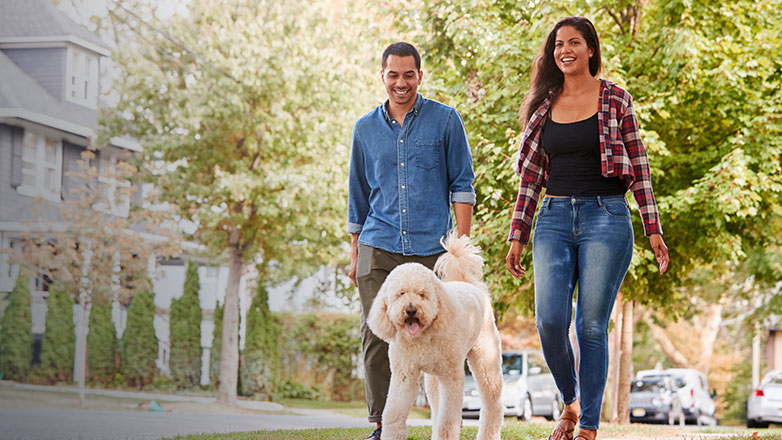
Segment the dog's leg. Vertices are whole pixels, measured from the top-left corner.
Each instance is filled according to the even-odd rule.
[[[427,397],[429,403],[431,415],[432,427],[433,432],[435,432],[439,420],[437,412],[439,408],[438,402],[439,398],[439,382],[437,377],[429,374],[425,374],[424,380]]]
[[[381,440],[407,440],[406,427],[406,420],[412,408],[418,393],[418,383],[419,375],[407,374],[404,372],[398,373],[392,370],[392,374],[390,382],[388,395],[382,418],[383,427],[381,436]]]
[[[444,440],[458,440],[460,436],[464,385],[464,373],[463,366],[460,364],[458,369],[449,372],[448,376],[442,376],[438,378],[439,384],[439,397],[436,430],[433,430],[433,439]]]
[[[501,401],[501,395],[503,383],[501,353],[501,346],[499,335],[496,330],[480,336],[489,340],[485,344],[479,345],[468,353],[468,363],[475,379],[481,398],[482,404],[479,417],[480,419],[477,440],[499,440],[503,416],[503,409]]]

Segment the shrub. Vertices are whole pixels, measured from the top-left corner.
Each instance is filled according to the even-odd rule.
[[[256,293],[247,312],[247,324],[245,342],[245,347],[242,353],[242,361],[240,365],[241,393],[246,396],[253,396],[257,399],[270,399],[274,391],[274,386],[279,368],[279,342],[280,332],[279,325],[273,317],[268,305],[268,293],[263,285],[259,283]]]
[[[179,298],[172,301],[170,313],[170,341],[171,347],[169,363],[173,380],[179,388],[192,388],[200,385],[202,348],[201,344],[201,329],[202,313],[199,302],[199,294],[200,286],[197,263],[190,261],[187,267],[183,295]]]
[[[69,382],[72,377],[74,362],[75,338],[75,327],[73,321],[73,298],[58,286],[52,285],[49,290],[49,294],[47,302],[47,310],[45,324],[45,330],[41,344],[39,374],[48,378],[50,382]]]
[[[213,314],[213,320],[214,324],[213,337],[210,353],[210,381],[216,388],[219,382],[219,374],[221,355],[222,327],[223,305],[217,304]]]
[[[118,345],[115,327],[111,318],[111,304],[94,304],[90,312],[89,323],[89,332],[87,338],[87,345],[88,349],[87,360],[89,379],[94,382],[107,383],[113,381],[117,372],[117,351]]]
[[[31,300],[29,288],[29,278],[20,273],[17,278],[15,286],[10,294],[9,303],[4,312],[0,334],[0,371],[4,379],[21,380],[25,378],[29,372],[32,360],[33,338],[31,326]]]
[[[146,291],[133,296],[128,312],[127,326],[122,336],[120,347],[121,359],[121,370],[128,384],[140,388],[152,381],[156,371],[156,362],[158,351],[158,342],[155,334],[154,323],[155,309],[152,292]]]

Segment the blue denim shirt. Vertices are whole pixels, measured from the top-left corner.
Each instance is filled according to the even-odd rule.
[[[359,233],[359,243],[398,254],[426,256],[444,252],[439,240],[453,227],[449,205],[453,202],[475,204],[475,194],[472,185],[474,178],[471,154],[462,119],[456,109],[418,95],[413,108],[405,116],[402,127],[386,113],[386,102],[358,120],[354,126],[350,164],[347,233]]]

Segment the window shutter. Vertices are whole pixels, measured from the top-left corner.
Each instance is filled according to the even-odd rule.
[[[11,186],[15,189],[22,184],[22,165],[23,143],[23,138],[24,132],[23,128],[14,126],[5,126],[9,128],[11,149],[11,159],[10,164],[11,168],[10,179]]]

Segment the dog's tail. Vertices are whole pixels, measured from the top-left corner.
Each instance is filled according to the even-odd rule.
[[[472,244],[469,236],[463,236],[459,237],[456,231],[452,230],[445,239],[441,239],[441,244],[445,248],[446,252],[439,257],[433,269],[440,279],[446,282],[453,281],[460,281],[481,286],[484,260],[479,254],[480,248]]]

